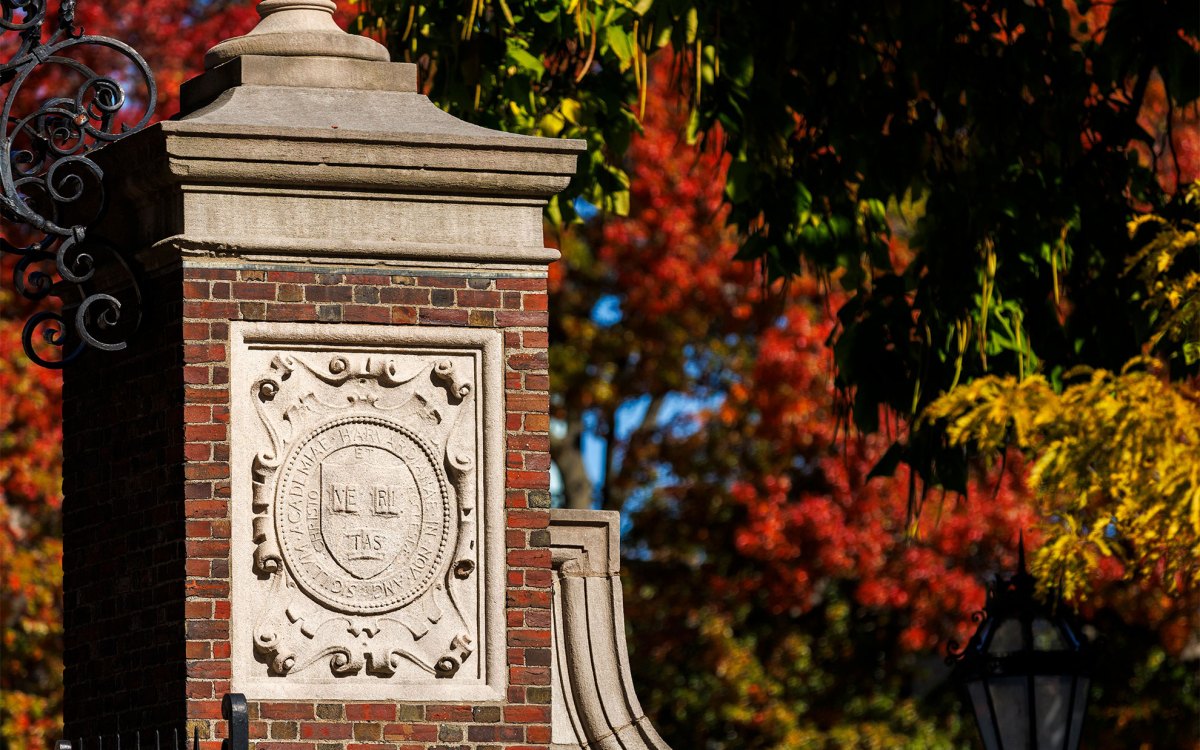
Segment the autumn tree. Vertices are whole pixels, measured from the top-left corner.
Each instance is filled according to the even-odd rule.
[[[604,0],[422,2],[367,7],[359,26],[384,38],[396,58],[416,62],[432,97],[455,114],[509,130],[587,138],[594,148],[573,193],[620,213],[628,201],[624,157],[653,76],[666,74],[691,97],[689,140],[708,138],[733,160],[724,177],[726,220],[741,231],[739,258],[762,260],[772,275],[797,273],[804,263],[848,289],[837,340],[839,375],[854,399],[856,421],[871,432],[880,404],[909,416],[951,385],[986,371],[1016,371],[1042,362],[1049,373],[1079,362],[1120,366],[1138,348],[1137,335],[1119,265],[1133,250],[1123,229],[1126,217],[1162,203],[1196,171],[1195,104],[1199,82],[1194,66],[1200,13],[1193,3],[1169,0],[1104,4],[989,0],[908,7],[882,2],[843,4]],[[897,270],[888,263],[888,204],[919,203],[910,235],[913,259]],[[651,72],[647,55],[672,54],[672,64]],[[894,366],[887,380],[870,376],[886,355]],[[1129,157],[1134,145],[1146,149],[1146,163]],[[1166,188],[1154,176],[1158,166],[1168,175]],[[917,468],[936,472],[937,462],[920,461]]]
[[[1024,487],[1025,468],[1016,454],[1004,469],[977,470],[970,487],[986,504],[933,494],[914,529],[905,528],[909,474],[871,479],[871,471],[890,445],[886,435],[851,434],[841,419],[828,341],[840,300],[810,275],[764,287],[748,265],[735,263],[738,236],[726,226],[720,178],[729,160],[714,149],[694,151],[686,145],[687,105],[664,84],[654,84],[643,122],[645,133],[630,145],[631,197],[628,217],[599,216],[562,236],[563,259],[552,277],[552,392],[564,501],[623,510],[626,522],[626,602],[638,689],[664,735],[676,747],[957,747],[974,730],[959,723],[941,659],[950,640],[964,640],[973,626],[968,615],[982,604],[984,580],[1012,562],[1018,530],[1036,528],[1036,509]],[[1125,581],[1117,559],[1108,556],[1091,582],[1095,593],[1087,611],[1120,649],[1106,657],[1093,708],[1094,747],[1175,747],[1180,740],[1144,717],[1174,717],[1177,727],[1199,708],[1176,700],[1196,687],[1182,656],[1195,625],[1185,600],[1162,597],[1160,586]]]
[[[61,586],[62,582],[61,503],[61,382],[58,373],[36,367],[23,355],[20,322],[14,318],[28,312],[27,306],[18,305],[11,290],[0,291],[0,394],[0,548],[0,738],[15,748],[44,747],[56,737],[55,730],[61,728],[62,668]]]

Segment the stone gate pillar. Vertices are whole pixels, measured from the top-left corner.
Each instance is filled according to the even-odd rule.
[[[255,32],[217,45],[206,55],[207,72],[184,86],[182,114],[99,152],[110,194],[118,196],[100,231],[136,254],[145,281],[142,328],[123,353],[88,354],[65,381],[66,688],[67,736],[190,722],[218,748],[221,696],[236,691],[249,699],[251,741],[261,748],[320,750],[369,743],[405,750],[436,746],[547,747],[551,741],[551,616],[546,267],[558,253],[543,246],[541,208],[573,175],[584,142],[530,138],[491,131],[455,120],[416,92],[414,66],[388,62],[383,47],[335,28],[330,0],[265,0]]]

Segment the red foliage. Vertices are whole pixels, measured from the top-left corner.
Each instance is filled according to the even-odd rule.
[[[905,619],[901,645],[910,650],[935,649],[949,638],[969,636],[970,614],[983,605],[985,576],[1013,562],[1019,530],[1032,530],[1035,520],[1023,487],[1019,462],[973,487],[971,500],[948,498],[927,509],[911,538],[905,525],[909,492],[907,475],[867,479],[889,440],[840,434],[828,341],[840,296],[824,293],[816,279],[801,276],[785,288],[763,289],[753,265],[736,262],[737,238],[726,228],[722,192],[726,163],[715,150],[696,151],[682,140],[687,105],[672,96],[668,68],[657,69],[651,101],[667,105],[647,108],[644,136],[631,145],[632,189],[630,217],[604,222],[595,254],[621,292],[622,324],[638,338],[697,348],[692,363],[716,355],[728,371],[722,403],[689,417],[700,430],[728,437],[712,445],[715,450],[743,450],[739,464],[728,476],[727,501],[740,510],[730,550],[708,549],[713,557],[734,553],[742,558],[737,580],[713,580],[718,591],[768,591],[762,599],[773,612],[806,611],[820,602],[820,591],[832,581],[849,582],[857,602],[869,610],[891,610]],[[694,488],[675,486],[667,493],[682,503],[693,502]],[[716,456],[690,452],[685,458],[701,466],[717,461]],[[695,467],[674,466],[673,472],[686,477]],[[658,376],[678,383],[686,379],[659,371]],[[736,347],[723,345],[727,336],[737,336]]]
[[[61,407],[61,381],[58,373],[31,365],[22,352],[19,323],[9,322],[0,327],[0,437],[0,574],[0,738],[18,747],[47,745],[61,725],[61,574],[62,548],[60,539]],[[0,312],[12,316],[10,292],[0,293]]]
[[[742,476],[732,486],[730,498],[744,508],[745,520],[734,535],[738,553],[755,560],[772,609],[778,612],[811,607],[819,590],[831,580],[851,582],[855,601],[866,609],[900,614],[904,622],[899,644],[907,650],[935,650],[952,637],[965,641],[972,626],[968,616],[983,605],[985,575],[1012,563],[1018,532],[1033,530],[1036,520],[1023,485],[1019,461],[972,486],[969,498],[940,497],[928,501],[911,536],[905,522],[909,495],[908,474],[903,466],[893,477],[868,478],[889,442],[881,436],[839,436],[825,342],[832,326],[830,319],[817,317],[813,307],[794,304],[782,322],[762,333],[753,369],[722,407],[721,418],[727,422],[752,418],[755,439],[768,441],[772,453],[782,458],[757,476]],[[803,463],[792,466],[791,456]]]
[[[718,373],[719,404],[702,392],[699,404],[659,429],[657,452],[630,452],[640,460],[664,464],[657,472],[641,471],[642,483],[658,481],[654,496],[632,513],[631,542],[650,557],[631,566],[630,621],[652,621],[660,608],[672,606],[670,620],[734,622],[733,635],[777,645],[788,629],[825,621],[823,611],[844,596],[854,604],[855,649],[871,648],[903,682],[907,655],[944,653],[949,643],[966,641],[976,626],[970,616],[984,605],[987,582],[1014,567],[1019,533],[1032,551],[1039,545],[1039,519],[1031,501],[1020,456],[1010,455],[1004,467],[976,467],[967,497],[927,496],[914,527],[907,524],[911,486],[905,466],[891,476],[869,477],[891,441],[884,436],[848,435],[833,387],[829,338],[841,297],[807,276],[768,290],[756,281],[755,268],[734,260],[738,243],[725,227],[721,193],[725,166],[715,153],[691,151],[681,139],[687,107],[668,90],[669,72],[660,68],[649,101],[644,133],[630,148],[632,189],[630,217],[605,219],[594,241],[596,264],[586,275],[607,280],[597,294],[619,294],[623,317],[611,337],[639,350],[646,375],[618,398],[633,399],[671,387],[695,398],[705,374]],[[1084,614],[1107,608],[1120,614],[1113,628],[1152,628],[1169,653],[1178,653],[1193,630],[1185,602],[1155,595],[1154,582],[1130,582],[1113,569]],[[679,672],[697,674],[709,667],[687,627],[655,632],[650,649],[654,662],[686,659]],[[783,703],[756,683],[696,700],[750,700],[764,710]],[[870,692],[866,686],[838,683],[843,664],[828,663],[827,700]],[[599,372],[620,353],[594,349],[591,360]],[[763,723],[761,710],[739,731],[755,737]],[[731,683],[762,676],[750,669],[718,677]],[[899,242],[893,257],[901,267],[908,259]],[[655,601],[637,601],[641,590],[654,592]]]

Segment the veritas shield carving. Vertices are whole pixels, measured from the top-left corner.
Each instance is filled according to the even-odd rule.
[[[476,470],[477,426],[472,372],[449,358],[433,356],[374,356],[362,353],[328,354],[298,352],[277,355],[251,388],[251,399],[272,442],[253,459],[254,570],[270,586],[254,628],[254,649],[268,676],[291,679],[295,675],[375,680],[394,677],[413,680],[422,674],[451,679],[474,652],[479,623]]]
[[[358,579],[370,579],[387,570],[402,556],[407,559],[415,552],[421,526],[421,500],[412,473],[394,454],[377,448],[357,446],[341,449],[329,455],[321,464],[321,531],[327,550],[338,565]],[[365,459],[365,465],[351,459]]]

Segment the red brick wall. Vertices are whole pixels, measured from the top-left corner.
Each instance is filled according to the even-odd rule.
[[[162,489],[178,518],[163,520],[178,533],[174,577],[176,601],[164,605],[183,611],[163,631],[175,630],[177,642],[167,637],[169,661],[186,679],[175,681],[180,693],[163,697],[164,705],[179,706],[215,749],[226,728],[220,720],[221,697],[229,690],[230,666],[229,616],[230,566],[229,321],[357,322],[384,325],[444,325],[496,328],[504,331],[506,423],[507,700],[501,704],[467,705],[324,702],[250,702],[250,736],[260,750],[411,750],[440,747],[489,749],[547,747],[550,734],[550,555],[547,549],[549,510],[547,302],[545,279],[359,270],[348,271],[297,267],[235,267],[189,266],[182,271],[182,310],[174,317],[178,332],[165,348],[177,345],[173,364],[150,371],[162,404],[162,430],[181,432],[180,451],[163,453],[164,471],[174,477]],[[105,372],[127,369],[137,350],[105,360]],[[91,590],[78,574],[74,591]],[[89,594],[102,609],[104,591]],[[91,669],[82,659],[74,669]]]
[[[143,325],[128,349],[119,353],[88,352],[64,372],[63,428],[64,432],[64,539],[65,715],[68,738],[120,729],[181,727],[185,716],[184,690],[185,674],[183,633],[185,587],[183,473],[183,410],[180,273],[174,271],[150,280],[145,298]]]

